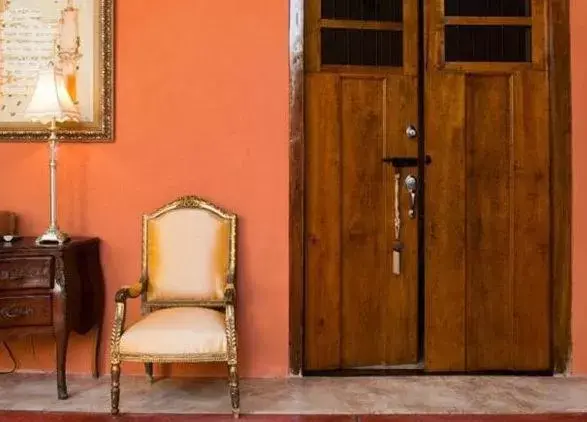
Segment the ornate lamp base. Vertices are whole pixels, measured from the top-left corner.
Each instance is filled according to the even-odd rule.
[[[51,227],[35,240],[38,245],[51,244],[56,244],[61,245],[65,243],[70,240],[68,235],[62,232],[57,228],[51,228]]]

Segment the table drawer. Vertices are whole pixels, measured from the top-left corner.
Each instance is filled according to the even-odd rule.
[[[0,298],[0,328],[23,326],[30,326],[51,325],[52,321],[52,314],[51,297],[48,295],[39,295],[35,296],[30,296],[10,297]]]
[[[37,288],[51,288],[51,283],[53,268],[53,257],[49,256],[35,256],[27,257],[22,256],[18,257],[0,257],[0,290],[7,290]]]

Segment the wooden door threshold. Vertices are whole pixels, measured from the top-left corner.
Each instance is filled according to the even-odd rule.
[[[304,371],[302,376],[315,377],[357,377],[380,376],[526,376],[530,377],[549,376],[553,376],[555,372],[551,370],[531,371],[501,370],[469,371],[428,371],[422,367],[415,367],[418,365],[411,365],[415,368],[393,367],[379,369],[363,368],[353,368],[329,370],[320,370]]]

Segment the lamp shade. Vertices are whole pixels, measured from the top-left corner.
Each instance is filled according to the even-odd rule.
[[[75,121],[80,121],[80,114],[76,106],[70,96],[66,88],[62,74],[54,67],[49,69],[40,71],[32,98],[25,111],[25,116],[32,121],[37,121],[46,124],[50,122],[54,119],[59,122],[63,122],[68,120]]]

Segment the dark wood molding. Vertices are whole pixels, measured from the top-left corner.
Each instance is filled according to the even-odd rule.
[[[571,90],[570,7],[569,0],[552,0],[550,15],[551,46],[550,65],[551,99],[551,228],[553,251],[551,259],[552,283],[552,322],[553,326],[552,353],[554,370],[558,373],[565,373],[568,369],[571,353],[571,301],[572,279],[571,257],[572,215],[572,166],[571,155],[572,147],[571,124]]]
[[[289,99],[290,123],[290,183],[289,210],[290,216],[289,237],[290,269],[289,273],[290,291],[289,357],[290,361],[290,372],[294,375],[301,375],[302,367],[303,336],[304,292],[304,177],[305,173],[304,158],[304,66],[303,62],[304,30],[304,0],[290,0],[289,47],[290,94]]]
[[[551,143],[552,165],[551,170],[552,210],[551,214],[553,251],[551,259],[552,279],[553,367],[556,373],[567,372],[571,354],[571,236],[572,178],[571,155],[571,83],[570,60],[570,9],[569,0],[551,0],[550,46],[551,92]],[[304,64],[304,0],[290,0],[289,47],[290,91],[289,101],[290,111],[290,221],[289,231],[290,265],[289,275],[290,291],[289,356],[291,375],[302,375],[303,362],[304,269]]]

